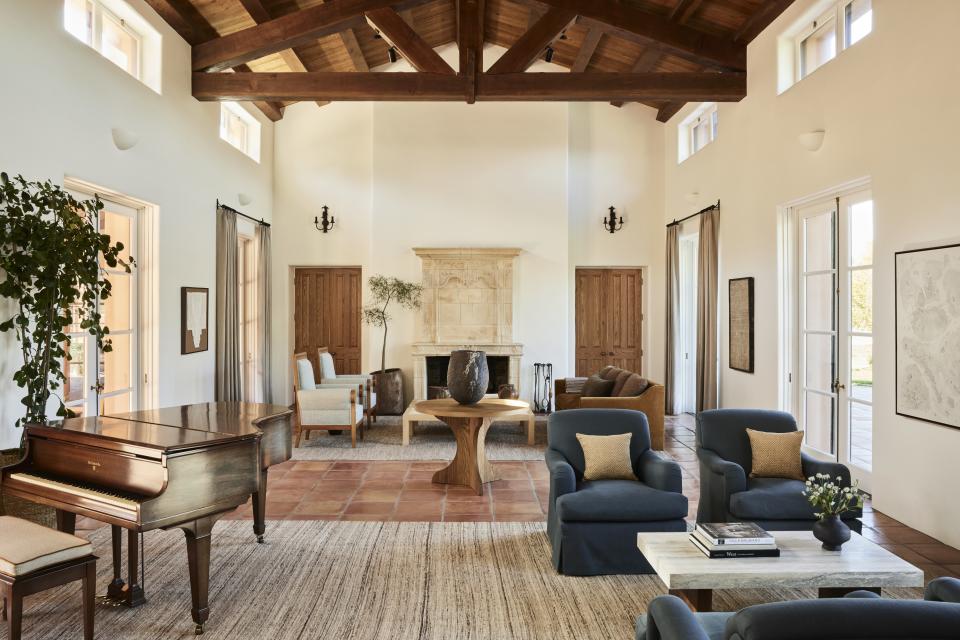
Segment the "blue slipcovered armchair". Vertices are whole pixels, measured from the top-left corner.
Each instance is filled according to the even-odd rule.
[[[719,409],[701,412],[696,418],[696,450],[700,465],[700,500],[698,505],[697,522],[728,522],[751,521],[768,530],[811,530],[817,518],[812,507],[803,494],[804,481],[779,478],[751,478],[752,456],[750,443],[746,429],[780,433],[797,431],[795,418],[789,413],[765,410]],[[820,461],[802,453],[803,475],[808,477],[818,473],[826,473],[833,477],[840,476],[842,485],[850,486],[850,472],[843,464]],[[860,533],[862,509],[847,511],[842,517],[852,530]]]
[[[928,583],[924,601],[883,599],[872,592],[858,591],[837,599],[801,600],[755,605],[730,613],[693,613],[683,601],[673,596],[661,596],[652,601],[646,613],[637,620],[636,640],[848,640],[853,639],[918,640],[944,640],[960,638],[960,580],[953,578],[939,578]]]
[[[688,503],[681,491],[681,469],[675,462],[661,457],[651,450],[647,418],[642,412],[620,409],[575,409],[552,414],[549,418],[546,461],[550,474],[548,533],[552,546],[554,567],[559,573],[584,576],[595,575],[652,573],[652,569],[637,548],[635,535],[641,531],[685,531]],[[630,452],[633,470],[639,480],[583,480],[585,465],[583,452],[576,433],[591,435],[613,435],[632,433]]]

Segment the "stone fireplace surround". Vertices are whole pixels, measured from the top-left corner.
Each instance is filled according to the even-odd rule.
[[[422,266],[423,302],[417,325],[418,340],[412,347],[414,370],[414,401],[426,399],[428,382],[427,357],[448,356],[453,350],[467,349],[484,351],[488,357],[505,357],[508,365],[505,382],[512,383],[520,392],[520,373],[523,345],[513,341],[513,294],[514,260],[521,250],[512,248],[417,248],[413,251],[420,257]]]

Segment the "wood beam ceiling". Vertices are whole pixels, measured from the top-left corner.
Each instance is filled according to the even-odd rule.
[[[367,73],[310,72],[296,73],[193,74],[193,96],[202,101],[275,99],[289,101],[312,100],[347,101],[461,101],[467,92],[466,77],[448,74],[371,72]],[[746,76],[740,72],[724,73],[594,73],[588,74],[520,73],[482,74],[479,78],[476,97],[478,101],[642,101],[648,100],[719,101],[738,101],[746,95]]]
[[[577,14],[561,9],[551,9],[535,22],[488,70],[488,74],[517,73],[526,71],[547,47],[555,41],[577,18]]]
[[[597,28],[590,28],[588,31],[573,63],[570,70],[574,73],[585,72],[603,36],[603,32]]]
[[[195,7],[187,0],[146,0],[147,4],[153,8],[188,44],[195,46],[201,42],[218,37],[218,33]],[[273,101],[254,101],[255,106],[271,121],[277,121],[283,118],[283,104]],[[250,68],[246,64],[241,64],[234,70],[240,73],[251,72]]]
[[[473,104],[476,100],[479,78],[484,71],[483,46],[485,38],[485,0],[457,0],[457,41],[459,52],[459,73],[466,81],[466,103]]]
[[[398,50],[416,70],[421,72],[453,75],[456,73],[444,59],[409,26],[395,10],[389,7],[385,7],[366,12],[366,17],[372,27],[376,30]]]

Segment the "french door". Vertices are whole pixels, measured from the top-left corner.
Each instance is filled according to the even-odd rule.
[[[96,339],[77,325],[68,327],[66,349],[70,357],[63,363],[66,380],[62,390],[64,403],[74,415],[83,416],[109,415],[138,409],[138,353],[137,280],[136,273],[127,273],[121,269],[112,269],[101,261],[105,277],[111,284],[111,297],[98,303],[102,323],[109,328],[110,352],[97,349]],[[137,210],[104,200],[104,209],[100,212],[98,223],[100,233],[109,235],[112,243],[120,242],[124,245],[123,255],[136,255],[137,225]]]
[[[699,233],[681,236],[679,243],[680,263],[680,319],[680,344],[681,350],[679,396],[680,410],[685,413],[696,414],[697,309],[697,296],[698,276],[697,272],[699,239]]]
[[[860,190],[799,206],[793,210],[795,291],[795,311],[794,328],[796,376],[789,372],[794,412],[805,435],[806,448],[814,455],[846,464],[865,489],[869,489],[872,466],[873,364],[872,318],[873,230],[873,201],[869,190]]]
[[[575,370],[577,376],[588,376],[610,364],[636,373],[642,371],[642,293],[643,281],[642,270],[638,268],[598,268],[576,268],[575,273]]]

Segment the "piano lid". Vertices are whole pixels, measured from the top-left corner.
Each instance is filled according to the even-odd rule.
[[[112,414],[111,417],[121,419],[211,433],[238,435],[255,435],[261,433],[257,426],[260,421],[274,417],[291,415],[292,411],[288,408],[276,405],[241,402],[212,402]]]
[[[126,445],[171,451],[201,447],[224,443],[256,436],[256,432],[246,433],[226,433],[204,430],[196,430],[171,425],[157,424],[107,416],[94,417],[72,418],[57,422],[27,425],[27,433],[38,433],[57,439],[81,442],[92,440],[107,441]]]

